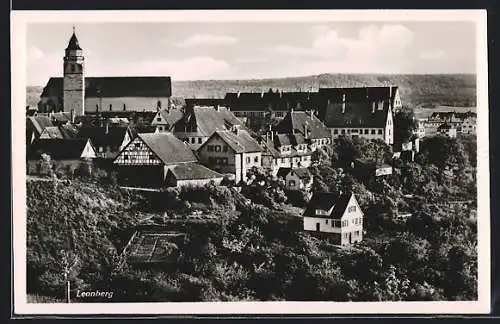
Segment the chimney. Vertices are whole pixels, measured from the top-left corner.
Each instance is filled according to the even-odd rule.
[[[106,125],[105,134],[108,135],[109,133],[109,123],[110,122],[106,121]]]
[[[376,103],[374,100],[372,103],[372,113],[375,113],[376,107]]]
[[[274,143],[274,131],[271,131],[270,136],[271,134],[271,141],[273,145]]]
[[[313,120],[313,110],[311,109],[309,113],[310,115],[310,119]]]
[[[75,119],[74,109],[71,109],[70,113],[70,117],[71,123],[73,123],[74,125]]]
[[[307,140],[309,137],[309,132],[308,125],[306,122],[304,125],[304,136]]]
[[[342,113],[345,113],[346,103],[346,95],[344,94],[342,94]]]

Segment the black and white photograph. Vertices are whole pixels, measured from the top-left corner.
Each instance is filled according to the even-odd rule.
[[[14,12],[12,16],[13,126],[13,173],[14,299],[18,312],[45,314],[239,313],[324,314],[351,313],[484,313],[490,310],[490,259],[486,11],[241,11],[125,12]]]

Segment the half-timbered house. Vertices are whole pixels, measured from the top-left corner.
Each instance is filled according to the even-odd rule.
[[[171,178],[166,181],[167,175],[171,168],[176,181],[184,181],[189,179],[198,180],[203,179],[203,181],[208,182],[212,179],[216,182],[222,176],[204,168],[194,165],[198,160],[188,145],[177,138],[172,133],[166,132],[160,133],[149,133],[139,134],[128,144],[124,148],[115,159],[114,163],[118,171],[120,183],[124,185],[142,187],[157,188],[172,185]],[[204,178],[200,178],[199,174],[201,169],[205,170]],[[174,168],[181,165],[184,165],[177,169]],[[190,164],[191,168],[185,165]]]

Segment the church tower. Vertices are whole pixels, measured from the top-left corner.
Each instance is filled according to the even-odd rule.
[[[84,67],[84,59],[83,52],[80,46],[77,38],[75,34],[75,29],[73,26],[73,33],[65,50],[63,70],[63,102],[64,112],[68,112],[72,113],[72,116],[80,116],[84,115],[85,90]]]

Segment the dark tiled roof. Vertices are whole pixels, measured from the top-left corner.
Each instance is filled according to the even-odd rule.
[[[130,128],[132,135],[132,137],[134,137],[141,133],[155,133],[156,129],[156,126],[150,125],[135,125],[131,127]]]
[[[187,162],[196,162],[197,159],[192,151],[187,145],[172,134],[164,132],[165,133],[144,133],[138,134],[139,137],[162,161],[165,165]]]
[[[237,132],[233,131],[216,131],[213,136],[218,136],[226,143],[237,153],[261,152],[263,150],[259,144],[247,131],[242,129],[238,129]]]
[[[201,106],[196,106],[191,109],[179,120],[175,124],[173,128],[173,132],[190,132],[197,133],[201,136],[211,136],[216,131],[224,131],[232,127],[234,124],[242,126],[241,121],[234,116],[229,117],[230,111],[220,112],[213,107]]]
[[[171,109],[169,110],[163,109],[159,111],[162,116],[168,124],[168,125],[172,126],[176,122],[182,118],[183,114],[183,112],[179,109]]]
[[[86,139],[41,139],[43,140],[38,140],[31,145],[27,154],[29,159],[39,159],[42,153],[49,154],[52,159],[56,160],[75,159],[79,159],[88,140]]]
[[[186,106],[194,107],[195,106],[215,106],[213,107],[221,106],[225,106],[226,102],[227,101],[223,98],[185,98],[184,101],[185,99]]]
[[[82,50],[80,46],[77,38],[74,32],[73,33],[70,39],[67,47],[66,50]]]
[[[278,133],[283,134],[290,134],[294,131],[305,136],[305,128],[307,127],[310,133],[309,135],[311,139],[330,138],[330,133],[327,127],[313,114],[302,111],[290,111],[278,124],[275,129]]]
[[[291,172],[296,174],[300,179],[305,180],[307,181],[311,179],[312,175],[311,174],[307,168],[293,168],[295,169],[289,168],[280,168],[277,173],[277,176],[280,177],[284,178]]]
[[[169,168],[169,172],[172,172],[177,180],[185,180],[206,179],[219,178],[223,178],[223,175],[204,166],[200,164],[196,163],[181,163]]]
[[[95,146],[109,146],[113,147],[121,145],[128,130],[128,127],[118,126],[113,126],[109,126],[97,127],[81,127],[78,134],[79,138],[90,138],[92,142]]]
[[[311,179],[312,175],[311,174],[307,168],[296,168],[292,170],[299,178],[303,180],[307,180]]]
[[[304,212],[303,216],[318,217],[322,217],[333,218],[337,219],[341,218],[347,207],[349,201],[353,193],[347,192],[349,193],[344,193],[339,196],[335,194],[331,193],[315,193],[311,198]],[[333,206],[334,208],[330,216],[316,216],[316,209],[324,210],[327,211],[331,209]]]
[[[48,116],[33,116],[27,118],[27,128],[33,128],[39,134],[47,127],[53,126],[53,124],[51,120]]]
[[[291,168],[288,168],[283,167],[279,168],[279,169],[277,173],[277,177],[280,178],[285,178],[291,170]]]
[[[171,77],[85,77],[85,96],[90,97],[170,97],[172,93],[171,88]],[[63,93],[63,78],[59,77],[52,77],[49,80],[42,93],[41,97],[50,96],[62,97]]]
[[[373,112],[370,104],[366,103],[367,104],[353,104],[355,105],[346,104],[346,108],[344,114],[342,111],[340,106],[331,106],[325,113],[324,122],[327,127],[347,127],[351,128],[362,127],[373,127],[380,128],[385,127],[388,113],[388,107],[386,106],[381,110],[377,109]]]
[[[319,90],[316,100],[319,113],[319,117],[327,127],[384,127],[386,122],[388,112],[390,103],[394,102],[397,87],[392,87],[392,91],[389,87],[361,87],[357,88],[323,88]],[[342,112],[342,103],[345,94],[345,112]],[[376,106],[374,112],[372,112],[374,102]]]
[[[55,139],[68,139],[77,138],[78,136],[78,129],[76,128],[72,125],[68,124],[64,124],[64,125],[46,127],[43,132],[47,134],[50,138]]]
[[[346,102],[355,102],[357,103],[362,102],[385,101],[394,101],[398,86],[392,86],[392,90],[391,87],[362,87],[340,88],[320,88],[317,95],[316,100],[323,102],[327,100],[334,102],[341,103],[342,101],[343,95],[345,95]]]
[[[288,134],[275,134],[274,137],[274,145],[277,147],[290,145],[295,146],[299,144],[307,144],[305,137],[301,134],[300,133],[290,134],[286,133]]]
[[[297,109],[301,106],[301,109],[310,109],[314,104],[314,100],[315,94],[308,92],[263,92],[259,93],[253,92],[227,93],[224,99],[226,103],[232,110],[237,111],[287,111],[291,109]]]

